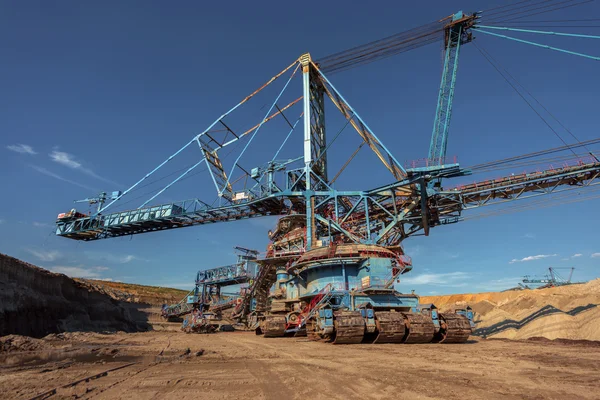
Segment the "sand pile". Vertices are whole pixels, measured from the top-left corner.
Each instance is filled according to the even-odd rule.
[[[426,297],[421,298],[421,302],[436,304],[440,309],[445,310],[468,304],[475,310],[477,327],[475,334],[481,336],[500,338],[523,339],[534,337],[595,340],[600,340],[600,278],[584,284],[572,285],[554,288],[531,290]]]
[[[25,336],[13,335],[8,335],[6,336],[0,337],[0,353],[5,353],[19,351],[33,351],[43,349],[45,345],[44,341],[40,339],[37,339]]]

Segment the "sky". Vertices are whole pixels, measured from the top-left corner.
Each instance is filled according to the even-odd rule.
[[[235,104],[307,51],[315,59],[433,21],[461,9],[467,11],[486,9],[506,4],[500,1],[438,1],[410,3],[376,1],[350,7],[347,2],[323,2],[318,9],[303,10],[301,3],[259,2],[205,2],[181,1],[175,4],[156,1],[54,2],[24,1],[5,3],[0,18],[0,88],[0,251],[56,272],[74,276],[192,289],[196,271],[235,262],[234,245],[264,250],[276,219],[270,217],[83,243],[54,236],[55,215],[75,207],[87,213],[87,204],[74,205],[72,201],[131,186]],[[415,269],[401,280],[398,289],[425,295],[507,289],[515,286],[523,275],[543,275],[549,268],[575,267],[574,281],[600,277],[600,250],[596,224],[600,203],[597,199],[466,221],[433,229],[429,237],[413,237],[403,242]],[[427,154],[441,72],[441,42],[328,77],[400,162],[422,158]],[[448,150],[464,167],[553,147],[562,144],[471,44],[462,48]],[[600,90],[597,62],[476,33],[476,43],[490,53],[580,140],[597,138],[597,94]],[[336,183],[340,189],[365,190],[394,181],[369,152],[363,149]],[[240,162],[249,169],[269,161],[287,132],[284,122],[276,121],[259,133]],[[156,200],[160,203],[197,197],[211,202],[216,191],[205,172],[179,183]],[[280,80],[253,104],[227,120],[237,129],[251,126],[262,118],[285,81]],[[594,40],[513,34],[524,38],[599,56]],[[358,136],[347,128],[329,157],[333,174],[360,142]],[[600,14],[600,2],[593,2],[536,17],[540,20],[581,19]],[[286,159],[302,155],[300,132],[294,132],[280,157]],[[331,103],[327,107],[327,130],[334,134],[344,126]],[[122,200],[122,209],[138,207],[144,200],[143,189]],[[302,95],[297,75],[282,99]],[[191,150],[172,169],[199,159],[199,152]],[[570,28],[565,31],[598,35],[598,28]],[[450,185],[485,179],[488,175],[472,175]],[[585,195],[585,191],[572,191],[572,198]]]

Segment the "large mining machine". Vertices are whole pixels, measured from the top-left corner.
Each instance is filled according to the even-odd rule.
[[[381,343],[465,342],[472,330],[472,313],[468,310],[440,313],[434,305],[419,304],[419,296],[397,292],[394,283],[412,268],[412,261],[404,252],[401,241],[415,235],[429,236],[431,228],[463,221],[462,211],[547,195],[568,196],[570,190],[588,188],[598,183],[600,163],[592,151],[570,158],[555,155],[599,143],[600,139],[576,143],[476,166],[470,169],[463,168],[446,154],[460,49],[473,41],[476,33],[502,37],[535,46],[540,44],[494,33],[497,27],[482,25],[479,14],[459,12],[433,23],[314,61],[309,53],[302,55],[231,109],[132,186],[110,198],[101,198],[98,210],[84,217],[74,212],[57,219],[56,235],[69,239],[88,241],[266,216],[282,216],[271,233],[267,254],[255,261],[261,266],[254,281],[233,312],[268,337],[306,333],[311,339],[340,343],[376,342]],[[420,47],[441,40],[444,44],[442,75],[428,156],[420,162],[403,166],[332,83],[328,74]],[[391,182],[368,190],[345,189],[333,184],[363,146],[391,175]],[[204,165],[217,192],[217,201],[211,204],[198,199],[154,205],[149,205],[166,190],[197,173],[199,165]],[[149,183],[184,153],[198,150],[201,159],[174,173],[178,176],[135,209],[115,210],[123,198],[131,198],[131,193]],[[532,160],[542,156],[560,158],[560,166],[485,180],[456,187],[444,186],[443,182],[495,166],[532,165]],[[244,169],[240,164],[250,145],[256,146],[257,137],[271,127],[276,131],[265,138],[269,145],[277,138],[284,138],[271,160],[252,169]],[[275,99],[259,122],[244,130],[234,116],[268,88],[275,90]],[[332,178],[328,170],[334,159],[345,156],[332,146],[345,127],[352,127],[362,142]],[[280,155],[299,125],[302,133],[289,160]],[[222,151],[240,144],[242,149],[228,168]],[[325,118],[325,104],[327,99],[341,115]],[[337,134],[327,137],[327,132],[340,118],[344,124]],[[298,81],[300,77],[301,96],[291,95],[288,90]],[[582,53],[565,51],[573,56],[596,58]],[[376,175],[374,163],[362,167]],[[264,155],[266,150],[261,146],[252,156]],[[592,39],[599,39],[588,35],[570,35]],[[523,29],[505,28],[518,33]],[[282,81],[281,90],[273,88]],[[550,50],[565,50],[546,46]]]
[[[251,298],[246,295],[249,291],[248,287],[253,287],[254,280],[257,276],[259,268],[256,262],[258,251],[236,246],[237,260],[235,264],[198,271],[196,277],[194,289],[178,303],[171,305],[162,305],[162,317],[168,319],[184,317],[183,321],[182,330],[189,333],[210,333],[230,325],[231,320],[223,319],[223,312],[240,305],[242,301],[248,299],[251,303]],[[240,293],[225,292],[226,288],[236,287]],[[253,304],[249,304],[249,308],[254,308]]]

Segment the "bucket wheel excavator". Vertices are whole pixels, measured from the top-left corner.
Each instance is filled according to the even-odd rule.
[[[446,157],[446,151],[460,49],[474,40],[474,32],[493,34],[493,27],[481,26],[479,14],[458,12],[448,17],[416,29],[324,58],[316,63],[307,52],[212,123],[209,127],[128,189],[93,199],[99,210],[89,215],[73,212],[61,214],[56,223],[56,235],[70,239],[88,241],[265,216],[280,216],[275,229],[270,232],[267,253],[252,261],[260,266],[233,307],[233,315],[266,336],[307,335],[310,339],[338,344],[373,343],[465,343],[473,327],[473,313],[469,309],[440,313],[434,304],[421,304],[417,295],[397,292],[394,284],[412,269],[412,261],[404,252],[401,241],[413,235],[429,236],[431,228],[461,221],[464,210],[596,185],[600,174],[600,162],[594,154],[563,162],[561,167],[478,182],[449,189],[442,185],[443,181],[468,175],[472,172]],[[325,75],[431,43],[440,39],[444,41],[443,70],[428,157],[405,169]],[[367,190],[339,190],[333,183],[362,147],[369,148],[393,178],[393,183]],[[190,149],[198,149],[201,159],[135,209],[108,212],[124,197],[164,169],[166,164]],[[361,144],[332,179],[328,173],[328,154],[338,156],[330,147],[337,138],[326,140],[325,100],[340,112],[345,124],[359,135]],[[218,201],[210,205],[198,199],[150,206],[154,199],[203,164],[217,190]],[[257,136],[274,120],[280,121],[289,132],[271,161],[250,170],[240,167],[241,158]],[[284,80],[285,84],[260,122],[245,130],[235,130],[233,114],[266,89]],[[302,126],[303,156],[282,161],[278,156],[297,126]],[[246,143],[229,170],[220,156],[222,150],[234,144]],[[302,95],[286,98],[288,86],[301,79]],[[585,146],[588,142],[537,152],[538,156]],[[289,118],[295,106],[302,104],[298,119]],[[192,304],[206,304],[205,291],[200,299],[192,298]],[[232,179],[234,172],[243,171],[242,178]],[[202,307],[191,306],[190,310],[208,311]],[[509,160],[531,159],[531,154]],[[175,312],[189,312],[181,305]]]

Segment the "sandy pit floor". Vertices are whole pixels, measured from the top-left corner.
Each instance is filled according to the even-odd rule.
[[[121,333],[108,335],[81,333],[53,336],[29,346],[29,351],[14,349],[0,353],[0,399],[17,399],[47,398],[52,399],[183,399],[355,399],[600,399],[600,342],[483,340],[476,338],[462,345],[427,344],[423,345],[333,345],[308,341],[304,338],[281,338],[267,339],[248,332],[219,333],[208,335],[191,335],[178,332],[149,332],[130,334]]]

